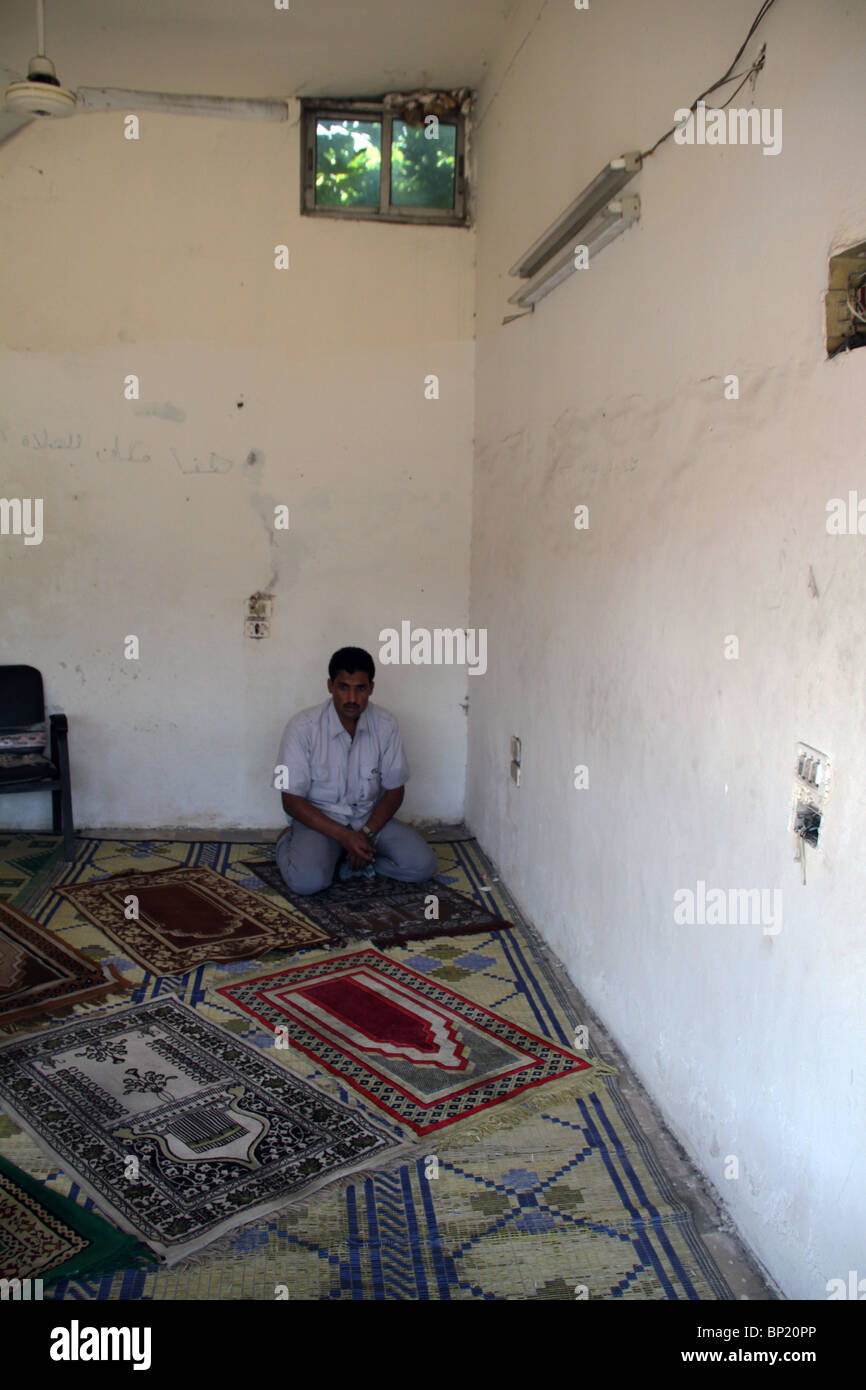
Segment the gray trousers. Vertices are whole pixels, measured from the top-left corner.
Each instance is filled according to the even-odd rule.
[[[336,841],[294,820],[289,833],[284,833],[277,842],[275,856],[282,878],[291,891],[300,895],[310,895],[330,886],[338,862],[344,850]],[[435,853],[419,833],[412,828],[391,818],[376,836],[374,868],[377,874],[404,882],[418,882],[431,877],[439,871]]]

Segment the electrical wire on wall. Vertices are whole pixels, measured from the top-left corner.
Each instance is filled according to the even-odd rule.
[[[762,0],[758,12],[752,20],[749,30],[737,51],[726,72],[709,85],[700,95],[696,96],[689,109],[689,121],[704,98],[733,82],[739,83],[721,107],[714,107],[714,110],[724,111],[738,95],[749,81],[753,83],[765,64],[767,49],[766,43],[763,43],[760,52],[751,65],[743,72],[734,71],[753,36],[771,9],[776,4],[776,0]],[[654,153],[660,146],[683,126],[684,122],[677,122],[667,131],[647,150],[641,154],[634,153],[624,157],[615,163],[621,168],[626,167],[626,157],[633,163],[627,167],[631,178],[631,172],[637,172],[643,161]],[[560,224],[568,220],[574,212],[574,208],[580,206],[581,200],[593,193],[602,198],[602,194],[598,189],[599,183],[609,176],[614,167],[614,162],[606,167],[606,169],[582,194],[580,198],[568,207],[548,232],[552,232],[560,228]],[[539,289],[535,299],[540,298],[569,274],[565,263],[560,264],[558,260],[555,267],[556,279],[550,278],[548,289],[543,288]],[[528,308],[513,314],[509,314],[502,320],[503,328],[507,324],[511,324],[519,318],[524,318],[535,311],[535,302],[532,302]],[[522,267],[514,267],[511,274],[519,274],[526,278],[529,273]],[[552,254],[558,254],[566,245],[566,240],[560,239],[559,247],[554,248]],[[534,21],[536,25],[544,13],[546,0]],[[632,218],[639,217],[639,199],[632,199],[631,202],[637,204],[638,210]],[[508,303],[520,302],[520,296],[514,294]],[[487,110],[492,106],[492,102],[499,93],[493,93],[493,98],[488,105]],[[624,182],[620,180],[615,187],[620,189]],[[599,211],[603,204],[599,203],[594,210]],[[609,204],[610,208],[615,207],[613,202]],[[863,318],[863,324],[866,324],[866,318]],[[541,238],[543,243],[546,238]],[[538,247],[532,247],[533,251]],[[677,114],[682,114],[679,110]],[[611,236],[607,236],[608,241]]]
[[[841,340],[833,350],[828,352],[828,360],[838,355],[866,345],[866,271],[855,271],[848,275],[845,293],[845,303],[851,318],[851,330],[845,332]]]
[[[866,323],[866,271],[849,274],[847,285],[846,305],[853,318]]]
[[[774,4],[776,0],[764,0],[744,40],[724,75],[718,79],[694,99],[689,109],[694,114],[698,104],[715,91],[742,76],[740,84],[720,109],[725,109],[749,80],[754,78],[764,65],[766,48],[764,43],[756,60],[744,74],[733,72],[748,44],[768,12]],[[642,155],[642,159],[646,159],[680,127],[675,124],[647,150]]]
[[[794,858],[795,862],[799,862],[801,866],[802,878],[802,883],[805,887],[807,883],[806,854],[806,842],[804,838],[798,834],[795,834],[795,841],[796,841]]]

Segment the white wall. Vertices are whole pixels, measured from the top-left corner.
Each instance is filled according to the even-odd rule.
[[[43,669],[48,702],[69,714],[76,819],[80,826],[269,826],[282,820],[271,778],[280,732],[291,713],[326,697],[327,659],[340,644],[364,645],[377,657],[379,631],[406,618],[423,627],[467,623],[472,447],[474,233],[467,230],[320,221],[299,216],[298,107],[284,126],[143,115],[139,142],[124,140],[122,112],[30,126],[1,150],[0,271],[0,496],[44,498],[44,543],[25,547],[21,537],[0,536],[3,604],[0,663],[25,662]],[[407,818],[460,818],[465,770],[465,668],[390,667],[379,670],[375,698],[399,717],[413,774],[403,811]],[[259,589],[275,594],[272,638],[258,643],[243,636],[244,601]],[[0,825],[45,826],[49,798],[0,798]],[[273,530],[274,505],[290,506],[290,532]],[[141,401],[123,399],[128,373],[141,377]],[[290,246],[290,270],[274,269],[275,244]],[[127,634],[140,638],[140,661],[123,659]],[[424,377],[440,377],[440,400],[425,400]]]
[[[866,12],[859,6],[791,0],[774,8],[745,58],[768,42],[754,105],[783,109],[783,150],[776,158],[751,148],[661,146],[629,188],[642,196],[643,220],[520,321],[501,327],[515,283],[507,269],[606,161],[632,148],[646,149],[730,62],[754,15],[755,1],[592,4],[588,10],[520,4],[480,93],[477,398],[471,623],[489,628],[489,675],[471,683],[468,819],[587,997],[605,1019],[683,1143],[721,1192],[742,1232],[790,1297],[825,1298],[827,1281],[863,1267],[866,1206],[863,1183],[864,808],[866,577],[863,536],[828,536],[826,501],[866,487],[862,453],[866,350],[827,363],[821,333],[828,253],[866,235],[866,193],[858,155],[865,114]],[[782,931],[772,936],[760,924],[676,926],[673,893],[701,880],[712,887],[782,889]],[[810,851],[804,888],[788,827],[797,739],[831,754],[835,778],[818,851]],[[508,777],[510,734],[523,737],[523,780],[518,790]],[[740,400],[724,400],[723,378],[739,374]],[[589,505],[590,530],[574,530],[574,506]],[[573,789],[574,765],[589,766],[590,789]],[[739,660],[723,658],[727,635],[739,637]],[[726,1157],[739,1158],[739,1179],[725,1180]]]

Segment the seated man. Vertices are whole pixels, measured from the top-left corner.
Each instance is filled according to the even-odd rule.
[[[294,715],[284,730],[277,763],[287,769],[288,790],[282,792],[282,806],[290,820],[290,829],[282,833],[276,845],[276,862],[290,891],[307,896],[330,886],[342,850],[346,853],[349,872],[371,871],[405,882],[419,882],[437,873],[436,855],[418,832],[393,819],[404,798],[404,784],[409,776],[396,718],[379,707],[368,703],[374,687],[375,666],[369,654],[360,648],[346,647],[336,652],[329,662],[328,701]]]

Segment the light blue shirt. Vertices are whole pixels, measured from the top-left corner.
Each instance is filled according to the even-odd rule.
[[[408,780],[409,772],[396,719],[393,715],[370,702],[358,719],[354,740],[343,726],[329,697],[325,702],[296,714],[287,724],[282,737],[277,762],[288,769],[288,793],[303,797],[338,823],[352,824],[357,828],[364,823],[384,791],[399,788]]]

